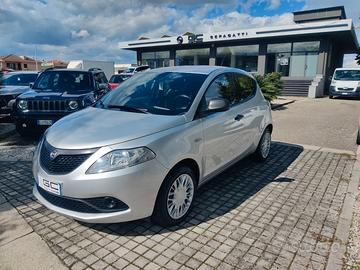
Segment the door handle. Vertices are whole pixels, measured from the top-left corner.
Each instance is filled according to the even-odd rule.
[[[244,115],[239,114],[235,116],[237,117],[234,118],[234,120],[239,121],[243,118],[244,118]]]

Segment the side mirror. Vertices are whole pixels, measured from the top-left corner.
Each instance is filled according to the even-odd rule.
[[[215,98],[213,99],[212,99],[208,102],[207,107],[206,109],[200,112],[199,116],[202,117],[208,115],[212,113],[217,112],[227,111],[230,107],[228,100],[220,98]]]
[[[33,81],[32,83],[29,83],[29,88],[32,89],[34,85]]]
[[[207,111],[210,112],[219,112],[228,110],[230,106],[228,101],[225,99],[219,98],[215,98],[209,101]]]

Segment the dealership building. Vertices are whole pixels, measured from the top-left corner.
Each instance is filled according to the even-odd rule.
[[[326,94],[328,86],[330,82],[329,78],[332,74],[335,68],[342,66],[344,54],[355,53],[359,46],[352,21],[346,18],[344,6],[294,12],[293,24],[279,26],[247,29],[242,29],[240,24],[239,30],[208,33],[192,33],[188,32],[178,36],[171,36],[165,35],[160,38],[152,38],[142,37],[137,40],[120,43],[120,47],[127,50],[136,51],[138,65],[148,65],[152,68],[180,65],[214,65],[236,67],[252,73],[263,74],[271,72],[281,72],[283,81],[283,95],[294,95],[316,97]]]

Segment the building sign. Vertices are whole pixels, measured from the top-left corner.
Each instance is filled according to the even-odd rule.
[[[235,38],[244,37],[248,36],[248,32],[236,32],[238,33],[218,34],[210,35],[210,39],[214,39],[215,40],[220,39],[224,39]]]

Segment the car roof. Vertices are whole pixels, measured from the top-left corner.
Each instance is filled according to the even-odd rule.
[[[4,74],[9,75],[24,74],[37,74],[40,72],[38,71],[12,71]]]
[[[196,65],[189,65],[187,66],[177,66],[167,67],[154,69],[151,71],[160,72],[158,73],[165,72],[177,72],[192,73],[203,74],[207,75],[215,71],[220,70],[232,72],[237,71],[242,71],[242,70],[234,68],[219,66]]]
[[[359,68],[355,67],[350,67],[348,68],[337,68],[334,70],[360,70],[360,66]]]
[[[55,71],[56,73],[56,71],[67,72],[74,72],[72,71],[80,72],[95,73],[99,72],[103,72],[103,70],[99,69],[90,70],[78,69],[65,69],[67,68],[61,69],[59,68],[57,69],[50,68],[43,71],[44,72],[51,72]]]

